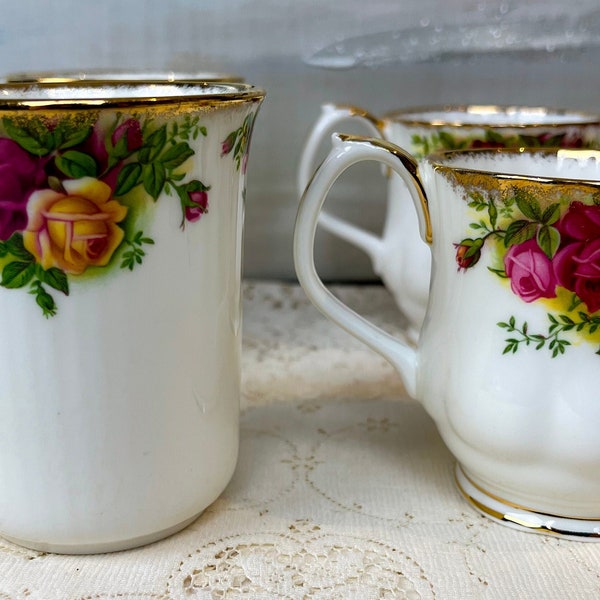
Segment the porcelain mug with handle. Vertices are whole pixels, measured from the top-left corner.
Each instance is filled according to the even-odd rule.
[[[219,496],[233,474],[238,454],[241,333],[241,266],[246,164],[254,120],[265,93],[249,84],[208,82],[103,84],[0,86],[0,320],[2,324],[0,400],[0,536],[37,550],[73,553],[103,552],[128,548],[160,539],[186,526]]]
[[[313,303],[329,318],[388,359],[400,372],[408,393],[422,402],[458,462],[457,479],[462,491],[480,511],[504,523],[533,531],[551,532],[577,539],[600,539],[600,401],[600,152],[579,150],[463,151],[435,154],[418,161],[387,141],[335,134],[332,149],[307,188],[299,207],[294,242],[295,265],[300,283]],[[341,303],[327,289],[316,274],[312,249],[323,200],[341,172],[363,159],[379,161],[403,178],[417,210],[420,234],[432,254],[431,288],[427,311],[417,348],[408,342],[391,337]]]
[[[311,177],[319,150],[327,134],[345,122],[356,122],[362,124],[370,135],[383,138],[399,146],[418,158],[439,150],[511,147],[600,147],[600,116],[577,111],[519,106],[442,106],[426,108],[407,108],[378,117],[358,107],[330,104],[325,104],[308,138],[302,155],[298,172],[298,187],[300,196]],[[320,225],[333,234],[363,250],[371,259],[375,273],[379,275],[408,320],[408,336],[415,341],[424,318],[427,302],[431,261],[429,252],[418,236],[417,219],[408,197],[406,187],[400,177],[392,173],[388,185],[386,218],[382,234],[376,235],[327,211],[321,212]]]

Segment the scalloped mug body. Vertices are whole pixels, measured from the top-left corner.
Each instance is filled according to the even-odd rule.
[[[476,262],[469,264],[460,257],[460,244],[465,238],[476,239],[478,231],[469,226],[489,216],[469,206],[470,194],[480,193],[486,199],[494,198],[500,210],[514,188],[491,179],[486,186],[468,182],[468,176],[458,183],[450,170],[440,173],[427,160],[421,163],[421,176],[432,197],[430,205],[434,240],[431,249],[433,270],[428,308],[419,343],[419,362],[416,394],[436,423],[441,435],[471,481],[491,495],[544,513],[582,519],[600,518],[600,444],[597,431],[600,420],[600,370],[597,365],[600,340],[592,327],[563,329],[564,333],[552,336],[552,321],[595,319],[596,305],[589,300],[592,311],[583,302],[569,310],[577,300],[566,290],[552,280],[545,289],[528,289],[528,278],[543,277],[550,262],[530,239],[504,248],[504,242],[487,239]],[[563,229],[564,246],[580,244],[566,241],[565,224],[570,208],[581,199],[591,203],[596,218],[600,213],[591,199],[600,189],[600,166],[578,172],[577,178],[596,180],[596,190],[587,191],[574,182],[562,196],[561,218],[554,224]],[[504,165],[491,159],[488,168],[520,173],[548,172],[515,156]],[[530,193],[546,206],[561,199],[543,183],[532,182],[522,193]],[[511,217],[499,215],[495,227],[500,230],[523,218],[514,204]],[[527,272],[518,273],[508,267],[513,256]],[[557,263],[566,249],[555,252],[553,259]],[[559,350],[553,340],[569,342]],[[518,248],[528,246],[522,255],[517,256]],[[535,263],[541,273],[532,271]],[[489,269],[505,270],[498,274]]]
[[[329,318],[388,359],[399,371],[408,393],[421,402],[436,423],[442,437],[458,462],[457,481],[462,492],[486,515],[512,526],[578,539],[600,540],[600,397],[600,151],[591,150],[472,150],[433,154],[418,161],[396,146],[379,139],[335,134],[331,152],[313,177],[299,208],[294,245],[298,279],[313,303]],[[395,339],[361,317],[333,296],[317,276],[312,251],[320,211],[328,191],[344,170],[363,160],[378,160],[401,177],[412,199],[422,246],[431,250],[431,281],[426,314],[416,347],[405,339]]]
[[[384,138],[405,149],[415,157],[423,157],[433,152],[457,148],[516,147],[532,147],[549,146],[550,140],[557,147],[584,147],[595,148],[600,146],[600,119],[576,113],[518,107],[512,109],[498,109],[494,112],[471,106],[471,112],[452,109],[445,111],[427,110],[421,113],[392,113],[383,118],[382,130]],[[382,237],[382,250],[377,272],[408,320],[410,336],[415,339],[426,314],[431,270],[431,254],[419,237],[417,216],[409,199],[405,184],[400,177],[393,173],[389,177],[387,214]]]

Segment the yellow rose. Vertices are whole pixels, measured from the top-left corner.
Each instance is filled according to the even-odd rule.
[[[30,196],[27,207],[28,224],[23,236],[25,248],[34,255],[44,269],[56,267],[70,274],[80,274],[89,266],[105,266],[123,239],[124,231],[116,225],[126,217],[127,208],[111,198],[111,188],[105,183],[90,177],[62,182],[66,193],[60,193],[49,189],[36,191]]]

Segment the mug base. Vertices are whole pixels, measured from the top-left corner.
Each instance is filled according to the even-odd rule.
[[[73,555],[106,553],[126,550],[142,546],[161,540],[182,530],[196,520],[204,511],[200,512],[189,518],[170,527],[148,534],[132,538],[108,542],[72,544],[55,544],[37,540],[30,540],[14,537],[0,533],[0,536],[7,541],[32,550],[60,554],[73,554]]]
[[[498,523],[522,531],[550,535],[557,538],[580,541],[587,541],[600,542],[600,519],[583,519],[547,514],[513,504],[494,495],[489,494],[478,485],[474,484],[465,473],[461,466],[457,464],[455,473],[458,489],[471,505],[480,513]]]

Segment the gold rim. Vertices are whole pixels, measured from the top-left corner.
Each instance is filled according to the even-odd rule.
[[[600,180],[579,179],[525,175],[517,172],[513,173],[498,173],[483,169],[452,166],[449,161],[453,156],[481,155],[551,155],[560,158],[571,158],[575,159],[594,158],[600,163],[600,150],[595,150],[548,148],[537,149],[533,148],[500,148],[498,149],[487,149],[455,150],[433,153],[425,159],[432,164],[436,171],[452,175],[456,178],[474,177],[515,182],[525,182],[558,185],[571,185],[576,184],[600,189]]]
[[[529,513],[546,517],[575,520],[573,521],[591,521],[600,522],[600,518],[583,518],[560,515],[538,511],[516,503],[509,501],[486,490],[465,473],[464,469],[459,467],[460,471],[465,479],[475,488],[485,496],[490,498],[509,507]],[[490,508],[487,509],[494,512],[497,512]],[[457,482],[460,488],[460,484],[457,478]]]
[[[236,74],[206,71],[202,72],[158,71],[114,70],[67,71],[61,72],[17,72],[6,75],[2,82],[10,84],[66,84],[82,82],[90,83],[98,81],[123,84],[134,83],[149,83],[200,82],[204,81],[237,83],[244,82],[245,78]]]
[[[417,193],[424,217],[425,225],[425,241],[432,244],[432,229],[431,216],[428,198],[419,173],[419,166],[415,159],[409,154],[397,146],[383,139],[369,138],[346,134],[337,134],[340,140],[357,144],[362,144],[382,148],[397,158],[405,169],[410,175]]]
[[[531,523],[524,518],[520,518],[514,515],[508,515],[494,510],[471,496],[457,483],[457,486],[464,497],[472,506],[485,515],[494,519],[528,530],[560,537],[570,536],[571,537],[596,539],[600,537],[597,533],[591,532],[571,531],[573,530],[551,528],[543,524]]]
[[[265,91],[250,84],[239,82],[205,81],[146,82],[136,81],[118,81],[111,82],[98,80],[63,83],[26,84],[9,83],[0,84],[0,109],[21,110],[49,109],[70,110],[89,107],[97,108],[116,108],[130,106],[185,104],[191,103],[205,105],[224,102],[241,101],[260,101],[265,97]],[[87,88],[91,90],[99,88],[107,88],[113,91],[111,97],[102,97],[99,93],[81,97],[74,93],[75,89],[79,93]],[[121,87],[144,91],[139,95],[130,95],[118,92]],[[61,98],[47,97],[47,90],[54,90],[56,95],[61,91]]]
[[[337,103],[333,105],[339,109],[347,110],[351,117],[359,117],[364,119],[368,121],[373,124],[375,128],[383,134],[383,129],[385,125],[385,122],[366,110],[355,105],[347,104],[337,104]]]
[[[533,532],[549,534],[561,537],[600,539],[600,534],[594,531],[580,531],[582,529],[561,527],[554,522],[551,526],[541,521],[550,521],[558,519],[562,521],[583,523],[588,522],[593,523],[600,522],[600,519],[571,517],[540,512],[505,500],[485,490],[471,479],[458,464],[455,473],[455,482],[459,491],[472,506],[485,515],[498,521]],[[508,507],[521,512],[523,514],[510,514],[506,512],[502,512],[489,506],[480,498],[476,498],[463,487],[459,478],[459,473],[474,488],[484,496]],[[531,516],[538,519],[537,523],[527,518]]]
[[[391,121],[401,123],[405,125],[435,128],[451,127],[456,128],[502,129],[526,129],[564,127],[600,126],[600,115],[583,111],[576,111],[559,108],[524,106],[478,105],[441,105],[439,106],[411,107],[386,113],[383,117],[383,121]],[[490,117],[501,115],[522,114],[553,116],[573,116],[573,120],[550,120],[542,123],[538,121],[526,122],[509,122],[499,123],[485,122],[479,123],[453,119],[429,119],[419,118],[423,113],[435,113],[448,114],[453,112]]]

